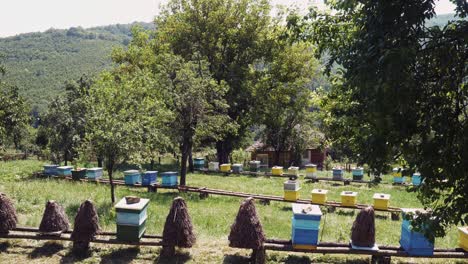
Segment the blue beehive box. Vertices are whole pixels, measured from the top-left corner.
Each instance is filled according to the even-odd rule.
[[[177,186],[178,182],[177,181],[178,173],[176,172],[162,172],[160,174],[162,181],[161,185],[164,186]]]
[[[233,163],[232,168],[233,173],[241,173],[243,170],[243,164],[234,164]]]
[[[322,215],[319,205],[301,204],[297,204],[295,203],[291,206],[293,207],[292,228],[292,243],[294,246],[298,246],[302,247],[306,246],[316,246],[318,243],[318,237],[321,217]]]
[[[434,243],[430,241],[425,237],[423,233],[413,231],[411,227],[411,222],[408,220],[403,220],[402,225],[401,232],[400,244],[403,249],[410,255],[415,256],[432,256],[434,251]],[[405,213],[410,212],[414,212],[416,209],[402,209],[403,213],[403,219],[405,218]]]
[[[421,174],[419,173],[414,173],[412,176],[412,184],[415,186],[419,186],[421,183]]]
[[[124,178],[125,184],[130,185],[134,185],[137,183],[141,183],[141,175],[139,171],[135,170],[126,170],[128,171],[124,171]]]
[[[57,175],[62,176],[70,176],[72,175],[71,170],[74,168],[71,166],[59,166],[61,167],[57,167]]]
[[[157,182],[157,171],[147,171],[142,174],[142,178],[141,183],[143,186],[147,186],[153,184]]]
[[[57,168],[60,166],[56,165],[45,165],[44,164],[43,169],[44,174],[49,175],[57,175]]]
[[[89,180],[96,180],[102,178],[103,173],[103,169],[99,167],[94,167],[96,168],[88,168],[86,171],[86,176],[88,179]]]
[[[333,171],[333,175],[332,179],[335,180],[342,180],[343,178],[343,170],[339,168],[333,168],[332,173]]]
[[[317,245],[318,243],[318,236],[319,230],[301,229],[293,227],[292,232],[292,244],[309,245]]]
[[[131,203],[127,202],[126,198],[122,198],[115,206],[117,217],[116,225],[117,227],[117,240],[130,241],[135,242],[140,240],[144,233],[146,229],[147,212],[147,208],[149,203],[149,199],[139,199],[139,201],[135,203]]]

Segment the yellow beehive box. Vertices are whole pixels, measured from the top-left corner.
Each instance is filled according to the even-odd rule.
[[[348,191],[345,191],[341,192],[341,204],[344,206],[355,206],[357,203],[357,192]]]
[[[283,174],[283,167],[279,166],[276,166],[272,167],[272,174],[275,175],[279,176]]]
[[[312,203],[319,204],[325,204],[327,200],[327,196],[328,190],[320,189],[313,189],[311,192],[312,199]]]
[[[223,172],[230,172],[231,170],[231,164],[223,164],[221,165],[220,166],[220,171]]]
[[[299,199],[299,195],[300,187],[299,189],[295,191],[289,190],[284,190],[284,199],[288,201],[297,201],[298,197]]]
[[[379,193],[375,193],[373,197],[374,203],[374,208],[383,210],[387,210],[389,205],[390,197],[390,195],[388,194]]]
[[[305,245],[293,244],[293,249],[302,250],[316,250],[317,248],[317,246],[315,245]]]
[[[402,169],[400,168],[393,168],[393,169],[392,173],[393,177],[402,177]]]
[[[292,175],[299,176],[299,167],[296,167],[292,166],[288,168],[288,174]]]
[[[468,252],[468,226],[464,227],[459,227],[459,246],[464,250]]]

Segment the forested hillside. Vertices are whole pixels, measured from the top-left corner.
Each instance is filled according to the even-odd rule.
[[[19,87],[21,92],[32,104],[33,108],[37,108],[39,111],[44,110],[49,100],[62,91],[66,80],[76,80],[83,74],[93,75],[111,65],[110,53],[113,47],[127,45],[131,37],[131,28],[134,24],[115,25],[85,29],[79,27],[66,30],[51,29],[42,33],[29,33],[0,39],[0,53],[4,56],[3,60],[7,71],[5,80]],[[138,23],[147,29],[153,26],[149,23]]]
[[[79,27],[66,30],[51,29],[42,33],[31,33],[5,38],[0,38],[0,54],[4,55],[4,61],[7,71],[5,80],[19,87],[22,95],[29,99],[33,107],[40,111],[44,110],[49,100],[56,94],[64,91],[64,81],[69,80],[76,80],[83,74],[92,75],[111,65],[110,54],[113,46],[126,46],[131,38],[131,27],[135,24],[119,24],[114,25],[85,29]],[[443,25],[454,16],[450,15],[441,15],[429,21],[427,25]],[[154,26],[150,23],[138,23],[147,29]]]

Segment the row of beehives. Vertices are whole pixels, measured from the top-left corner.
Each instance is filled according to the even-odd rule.
[[[295,201],[299,199],[299,193],[300,189],[299,180],[291,180],[284,181],[284,199],[290,201]],[[390,194],[375,193],[373,197],[374,201],[374,208],[383,210],[387,210],[389,206],[390,200]],[[341,194],[341,205],[351,207],[356,206],[357,202],[357,197],[358,193],[351,191],[342,191]],[[328,190],[322,189],[313,189],[311,192],[311,197],[312,203],[319,204],[325,204],[327,200],[327,196]]]
[[[75,180],[84,179],[93,180],[97,180],[103,177],[103,168],[89,168],[85,169],[73,170],[72,166],[44,165],[44,174],[52,176],[61,176],[66,177],[71,176]],[[131,185],[140,184],[144,186],[148,186],[157,183],[158,171],[149,171],[141,172],[137,170],[129,170],[124,172],[124,180],[125,184]],[[170,171],[168,172],[163,172],[159,173],[161,180],[161,185],[166,186],[176,186],[178,173]]]
[[[297,249],[314,249],[319,245],[318,238],[322,214],[318,205],[293,204],[292,233],[292,239],[293,247]],[[425,237],[423,233],[415,231],[411,226],[411,222],[417,217],[416,209],[402,209],[403,213],[403,220],[401,228],[400,245],[410,256],[429,256],[433,255],[434,247],[434,241]],[[375,241],[375,235],[374,214],[372,208],[366,208],[361,211],[353,224],[351,243],[353,249],[378,251],[378,247]],[[459,227],[459,246],[466,251],[468,251],[468,227]]]

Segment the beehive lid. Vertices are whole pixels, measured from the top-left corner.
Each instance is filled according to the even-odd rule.
[[[299,167],[296,167],[292,166],[287,169],[289,170],[299,170]]]
[[[204,160],[204,158],[203,158],[197,157],[199,158],[195,158],[195,160]]]
[[[229,163],[225,164],[221,164],[220,166],[231,166],[231,164]]]
[[[378,199],[389,200],[391,195],[390,194],[376,193],[375,193],[373,197],[373,199]]]
[[[401,168],[393,168],[393,172],[397,172],[401,171]]]
[[[283,167],[281,166],[274,166],[271,168],[276,169],[283,169]]]
[[[336,171],[342,171],[342,169],[340,168],[334,168],[331,170]]]
[[[59,167],[59,165],[53,164],[50,164],[46,165],[42,165],[45,167]]]
[[[157,171],[148,171],[144,172],[144,174],[156,174],[159,172]]]
[[[115,206],[116,210],[135,211],[136,213],[141,211],[148,205],[149,201],[149,199],[147,199],[141,198],[139,202],[138,203],[128,204],[127,203],[125,198],[124,196]]]
[[[314,189],[310,192],[313,194],[327,194],[328,192],[328,190],[322,189]]]
[[[87,168],[87,171],[99,171],[103,169],[99,167],[94,167],[96,168]]]
[[[137,170],[128,170],[123,172],[125,173],[123,174],[128,175],[139,174],[139,171]]]
[[[74,168],[71,166],[59,166],[61,167],[57,167],[57,169],[65,170]]]
[[[317,167],[317,165],[315,164],[309,164],[305,165],[305,167]]]
[[[417,218],[416,212],[425,213],[427,213],[427,211],[421,208],[401,208],[402,214],[404,216],[406,215],[404,214],[413,213]]]
[[[177,175],[177,172],[171,171],[167,171],[169,172],[161,172],[160,175],[163,176],[172,176]]]
[[[468,226],[464,226],[466,227],[458,227],[459,230],[466,235],[468,235]]]
[[[323,214],[322,213],[319,206],[317,205],[307,204],[303,204],[293,203],[292,205],[293,213],[296,215],[303,215],[320,216]]]
[[[343,191],[342,193],[341,191],[341,196],[357,196],[358,193],[357,192],[349,191]]]
[[[236,164],[231,165],[234,167],[242,167],[243,165],[238,163]]]
[[[295,180],[290,180],[292,179],[285,181],[284,180],[284,184],[295,184],[298,182]]]
[[[359,170],[360,171],[364,169],[361,167],[355,167],[357,168],[353,168],[353,170]]]
[[[418,177],[419,177],[422,175],[418,172],[417,172],[412,175]]]
[[[248,163],[255,164],[260,164],[260,161],[254,160],[253,160]]]

